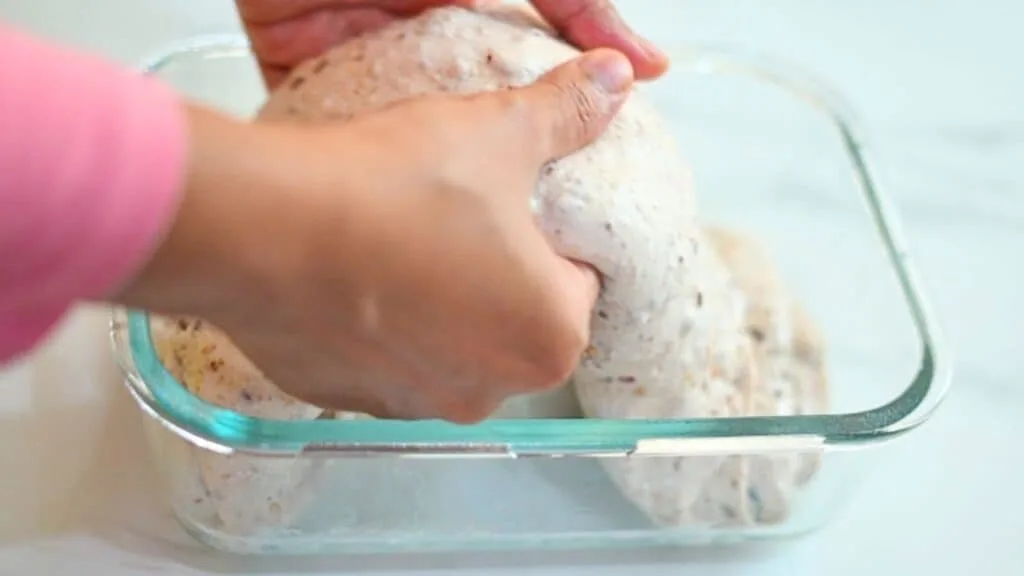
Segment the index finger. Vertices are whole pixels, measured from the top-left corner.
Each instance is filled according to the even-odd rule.
[[[650,42],[636,34],[620,16],[610,0],[531,0],[531,4],[561,35],[581,49],[610,48],[620,51],[628,57],[634,68],[637,78],[648,79],[658,77],[668,69],[668,57]]]

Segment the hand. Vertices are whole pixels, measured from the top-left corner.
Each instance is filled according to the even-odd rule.
[[[535,224],[528,202],[543,164],[592,142],[605,128],[629,91],[633,73],[627,60],[618,52],[600,49],[555,69],[530,87],[471,96],[439,96],[411,101],[337,125],[242,124],[194,110],[190,185],[173,230],[148,266],[120,297],[121,303],[165,312],[203,316],[226,331],[243,352],[287,393],[318,406],[398,418],[439,418],[468,423],[485,418],[509,396],[552,388],[567,381],[589,340],[589,319],[600,288],[596,271],[557,256]]]
[[[282,80],[293,67],[306,59],[316,56],[349,37],[380,27],[397,18],[413,15],[428,8],[446,5],[473,7],[501,4],[500,0],[236,0],[239,11],[268,84],[272,87]],[[630,59],[638,78],[647,79],[659,76],[668,67],[668,58],[651,43],[635,34],[618,15],[611,0],[532,0],[533,6],[564,38],[583,50],[605,47],[620,51]]]

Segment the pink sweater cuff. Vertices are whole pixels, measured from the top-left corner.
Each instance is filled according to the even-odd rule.
[[[174,216],[183,185],[187,150],[187,129],[182,105],[169,87],[96,58],[40,42],[0,26],[0,162],[0,364],[34,347],[76,300],[102,300],[134,275],[158,244]]]

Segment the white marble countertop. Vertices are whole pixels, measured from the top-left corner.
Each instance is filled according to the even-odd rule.
[[[853,575],[862,573],[960,575],[977,571],[993,575],[1024,573],[1024,503],[1005,496],[1024,484],[1024,467],[1015,457],[1024,442],[1024,352],[1017,331],[1024,323],[1024,309],[1012,294],[1024,294],[1024,265],[1019,257],[1024,244],[1024,94],[1022,4],[1009,0],[864,0],[858,2],[779,0],[641,0],[619,3],[637,26],[663,43],[685,39],[745,44],[794,60],[832,82],[857,109],[871,135],[924,280],[956,358],[954,391],[933,422],[880,452],[878,466],[840,518],[816,535],[761,551],[658,551],[538,555],[456,555],[293,560],[237,558],[205,552],[183,535],[146,491],[152,480],[134,409],[108,358],[102,313],[81,310],[37,358],[0,375],[0,574],[78,574],[91,569],[110,574],[304,573],[431,574],[456,569],[463,573],[520,574],[525,564],[533,574]],[[235,26],[231,4],[223,0],[0,0],[0,18],[128,62],[181,35]]]

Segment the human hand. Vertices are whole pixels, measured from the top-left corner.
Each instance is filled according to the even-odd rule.
[[[603,131],[629,92],[633,71],[621,53],[600,49],[559,67],[527,87],[469,96],[436,96],[410,101],[336,125],[244,124],[194,111],[191,181],[174,228],[151,262],[120,298],[122,303],[169,313],[202,316],[222,328],[263,373],[288,394],[318,406],[394,418],[439,418],[468,423],[485,418],[511,395],[549,389],[567,381],[589,341],[589,320],[600,288],[596,271],[557,256],[537,226],[528,202],[543,164],[589,144]]]
[[[478,7],[502,4],[500,0],[235,0],[265,77],[271,87],[276,86],[294,66],[307,59],[318,55],[349,37],[380,27],[397,18],[410,16],[432,7],[447,5]],[[669,59],[652,44],[634,33],[619,16],[611,0],[531,0],[532,5],[564,38],[583,50],[605,47],[620,51],[630,59],[638,78],[645,79],[657,77],[667,69]]]

